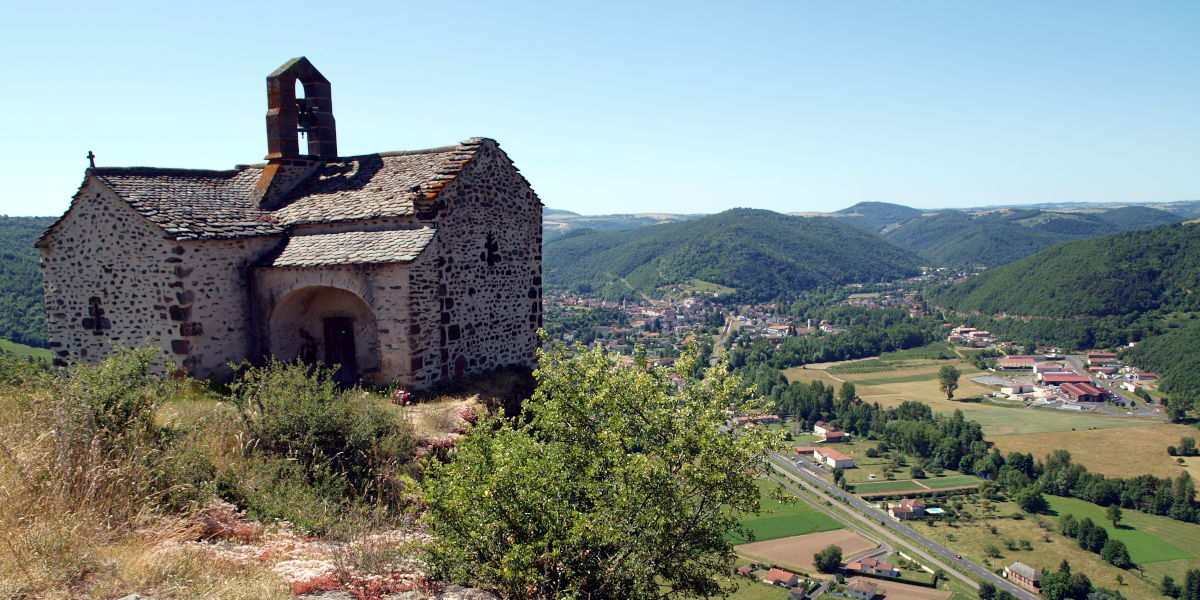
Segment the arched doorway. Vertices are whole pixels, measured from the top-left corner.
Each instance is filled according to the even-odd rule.
[[[369,306],[358,295],[344,289],[328,286],[309,286],[289,292],[275,303],[269,318],[269,352],[279,360],[288,361],[298,358],[310,358],[328,365],[338,365],[334,378],[341,383],[355,383],[363,376],[379,370],[378,337],[375,318]]]

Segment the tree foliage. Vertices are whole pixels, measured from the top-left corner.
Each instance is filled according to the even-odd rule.
[[[920,261],[915,254],[887,242],[876,235],[832,218],[790,216],[763,210],[737,209],[688,221],[615,232],[593,232],[565,237],[545,245],[545,277],[548,284],[569,287],[584,281],[612,300],[639,298],[639,293],[654,294],[663,286],[698,279],[735,288],[739,299],[750,301],[768,300],[827,285],[890,280],[914,274]]]
[[[959,386],[959,382],[960,372],[952,365],[947,364],[941,366],[938,374],[939,384],[939,389],[946,394],[947,399],[952,399],[954,392]]]
[[[840,570],[843,557],[843,551],[841,547],[836,545],[829,545],[814,555],[814,564],[820,572],[827,573],[833,573]]]
[[[781,442],[774,434],[748,432],[737,437],[720,432],[728,408],[747,408],[750,402],[739,381],[722,366],[707,369],[703,381],[690,378],[696,355],[686,355],[673,368],[619,367],[616,357],[595,349],[552,347],[541,353],[536,392],[526,404],[524,422],[490,421],[474,426],[458,445],[449,463],[430,463],[421,489],[429,508],[426,520],[437,540],[429,560],[442,576],[496,589],[506,597],[664,598],[722,594],[721,578],[734,556],[726,533],[739,530],[738,515],[758,509],[758,492],[753,479],[762,471],[766,451]]]

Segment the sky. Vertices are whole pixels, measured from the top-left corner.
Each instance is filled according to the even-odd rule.
[[[0,23],[0,184],[0,215],[62,215],[84,176],[89,149],[100,166],[148,166],[217,169],[262,162],[265,154],[265,76],[292,57],[305,55],[331,82],[339,153],[345,156],[450,145],[475,135],[497,139],[548,207],[583,213],[714,213],[738,206],[786,212],[833,211],[864,201],[890,202],[928,209],[1051,202],[1168,202],[1200,198],[1200,2],[1113,2],[569,2],[144,2],[12,2]]]

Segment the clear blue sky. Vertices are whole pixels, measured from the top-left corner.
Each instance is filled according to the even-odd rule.
[[[261,161],[265,152],[265,76],[291,57],[306,55],[331,82],[340,153],[346,155],[447,145],[472,136],[495,137],[520,167],[547,206],[589,214],[625,212],[714,212],[745,205],[784,212],[837,210],[861,201],[888,201],[924,208],[1062,201],[1166,201],[1200,199],[1200,3],[1196,2],[561,2],[145,2],[117,2],[11,2],[0,21],[0,119],[0,214],[61,215],[82,178],[88,149],[98,154],[97,165],[220,168]]]

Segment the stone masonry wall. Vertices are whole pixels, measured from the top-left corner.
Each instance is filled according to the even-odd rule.
[[[189,373],[202,377],[222,376],[226,362],[245,359],[248,345],[246,314],[247,299],[243,266],[248,258],[272,245],[272,239],[173,242],[104,185],[90,176],[61,224],[41,250],[47,305],[47,323],[52,349],[59,364],[77,361],[99,362],[118,344],[128,347],[151,345]]]
[[[444,187],[438,199],[442,207],[433,222],[439,233],[410,273],[414,336],[413,364],[414,384],[425,385],[435,380],[479,373],[510,365],[535,366],[538,329],[541,325],[541,203],[526,181],[493,142],[487,141],[454,181]],[[434,312],[417,319],[420,306],[429,306]]]

